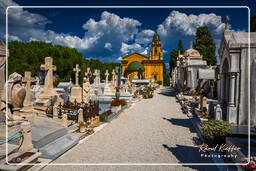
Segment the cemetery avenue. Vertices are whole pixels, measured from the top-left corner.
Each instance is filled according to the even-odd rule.
[[[211,159],[202,159],[196,145],[198,138],[195,129],[192,124],[187,115],[183,114],[178,103],[176,102],[174,89],[164,87],[154,93],[154,98],[150,99],[143,99],[125,111],[100,131],[86,141],[64,154],[52,163],[70,163],[72,158],[72,163],[139,163],[143,163],[147,164],[154,163],[179,163],[212,162]],[[115,166],[94,166],[85,166],[90,170],[108,170],[117,169],[132,170],[137,167],[140,170],[153,170],[159,168],[170,168],[170,166],[160,167],[138,166],[134,166],[130,168],[122,166],[122,168]],[[47,166],[42,170],[63,170],[68,168],[72,170],[79,170],[80,166]],[[206,166],[176,166],[177,169],[186,170],[194,170],[195,168],[206,169]],[[216,170],[216,168],[207,166],[207,170]]]

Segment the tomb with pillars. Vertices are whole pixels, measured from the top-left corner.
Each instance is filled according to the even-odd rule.
[[[203,60],[203,56],[195,49],[193,48],[193,44],[191,40],[190,43],[190,48],[187,50],[186,50],[184,54],[181,54],[179,53],[177,61],[177,67],[175,72],[176,76],[175,80],[176,84],[177,87],[179,91],[190,90],[190,91],[195,90],[198,85],[198,70],[201,69],[205,69],[207,68],[207,64],[205,60]]]
[[[219,54],[221,62],[220,65],[220,82],[218,90],[219,103],[221,104],[222,110],[222,119],[226,120],[230,123],[237,125],[248,125],[246,124],[256,125],[256,114],[255,85],[255,72],[256,60],[255,56],[256,52],[256,33],[252,32],[250,33],[251,39],[250,45],[248,42],[249,38],[249,34],[246,32],[236,32],[226,29],[223,34],[223,35],[219,50]],[[248,120],[249,116],[249,102],[251,107],[250,114],[250,121]],[[250,48],[250,54],[249,51],[249,46]]]
[[[78,64],[76,64],[76,66],[73,70],[75,73],[75,85],[71,88],[70,101],[73,102],[75,101],[80,103],[81,101],[82,103],[82,89],[79,84],[79,75],[80,69]]]

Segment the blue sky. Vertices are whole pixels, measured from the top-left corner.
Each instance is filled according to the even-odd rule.
[[[85,58],[97,58],[106,62],[118,62],[121,57],[132,52],[136,52],[148,54],[153,34],[156,32],[160,35],[164,51],[164,58],[166,63],[168,63],[171,49],[177,48],[177,40],[181,39],[185,48],[189,48],[189,41],[195,39],[196,28],[200,26],[207,26],[211,32],[218,47],[224,27],[225,16],[228,15],[230,18],[231,29],[237,31],[247,31],[248,25],[248,10],[245,8],[142,8],[87,8],[81,8],[77,9],[67,8],[26,8],[22,9],[9,9],[9,40],[31,41],[35,40],[49,42],[75,48],[84,54]],[[55,1],[40,1],[49,4],[41,4],[19,0],[14,1],[8,0],[0,1],[0,38],[4,39],[5,34],[4,20],[6,7],[12,5],[61,5],[59,4],[51,4]],[[71,5],[79,5],[77,4],[68,4]]]

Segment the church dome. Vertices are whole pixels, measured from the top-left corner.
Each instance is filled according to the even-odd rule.
[[[160,37],[156,32],[153,37],[153,40],[151,41],[160,41]]]
[[[200,53],[196,50],[192,48],[191,48],[187,50],[186,50],[184,54],[184,56],[200,56]]]
[[[193,47],[193,43],[194,42],[190,41],[190,48],[189,49],[185,51],[184,56],[184,57],[188,57],[192,59],[202,59],[202,57],[200,53],[195,49]]]
[[[144,70],[144,66],[140,63],[136,61],[132,61],[134,62],[131,62],[128,66],[126,70]]]

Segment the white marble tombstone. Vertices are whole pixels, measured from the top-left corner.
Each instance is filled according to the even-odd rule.
[[[76,64],[76,66],[73,70],[75,73],[75,87],[74,85],[71,89],[70,101],[72,102],[76,102],[75,101],[79,103],[82,102],[82,89],[79,84],[79,75],[80,69],[78,64]]]

